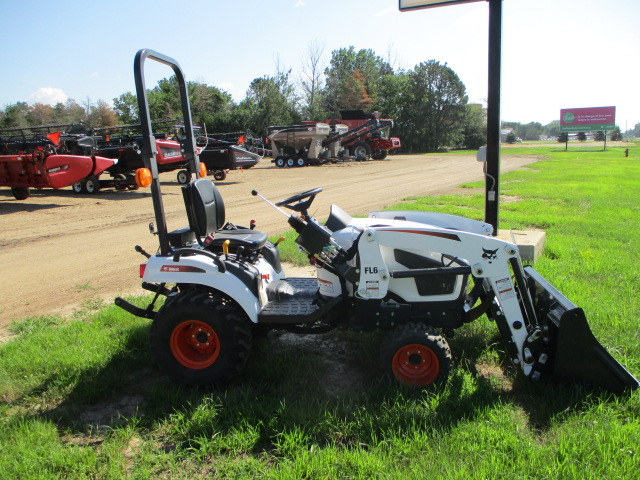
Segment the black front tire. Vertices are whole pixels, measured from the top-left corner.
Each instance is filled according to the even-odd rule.
[[[239,306],[233,302],[208,292],[196,291],[179,293],[158,312],[151,327],[150,341],[152,354],[162,369],[170,374],[178,383],[195,386],[212,384],[221,385],[230,381],[240,373],[248,360],[252,338],[251,323]]]
[[[388,151],[386,150],[377,150],[372,154],[372,158],[375,160],[382,160],[386,158],[388,154]]]
[[[417,387],[424,387],[445,381],[450,372],[452,359],[451,351],[447,342],[434,328],[420,323],[411,323],[400,326],[391,332],[382,345],[381,352],[381,359],[384,373],[402,384]]]

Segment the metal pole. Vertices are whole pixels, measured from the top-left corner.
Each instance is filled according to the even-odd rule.
[[[494,229],[494,235],[498,235],[499,184],[500,166],[500,132],[501,128],[500,109],[501,74],[501,34],[502,12],[502,0],[489,0],[489,47],[488,80],[487,133],[487,156],[485,194],[485,222],[492,225]]]

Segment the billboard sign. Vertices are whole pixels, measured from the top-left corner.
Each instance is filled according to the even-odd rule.
[[[470,2],[484,1],[482,0],[399,0],[399,11],[406,11],[443,6],[451,4],[472,3]]]
[[[560,114],[560,132],[566,132],[597,131],[606,131],[615,129],[615,106],[609,106],[607,107],[575,108],[565,109],[561,109]]]

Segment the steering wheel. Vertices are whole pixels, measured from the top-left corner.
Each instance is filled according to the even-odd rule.
[[[296,194],[274,204],[279,207],[283,206],[297,212],[301,213],[307,217],[307,211],[314,199],[316,195],[322,191],[323,187],[318,187],[307,191]]]

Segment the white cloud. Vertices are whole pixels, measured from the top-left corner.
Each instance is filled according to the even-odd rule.
[[[302,7],[306,6],[306,4],[304,0],[297,0],[297,1],[294,5],[294,7]]]
[[[69,97],[59,88],[50,87],[42,87],[32,93],[28,97],[38,103],[47,104],[53,105],[57,103],[63,103],[67,101]]]
[[[98,72],[94,72],[89,75],[90,80],[91,79],[100,79],[100,74]]]

